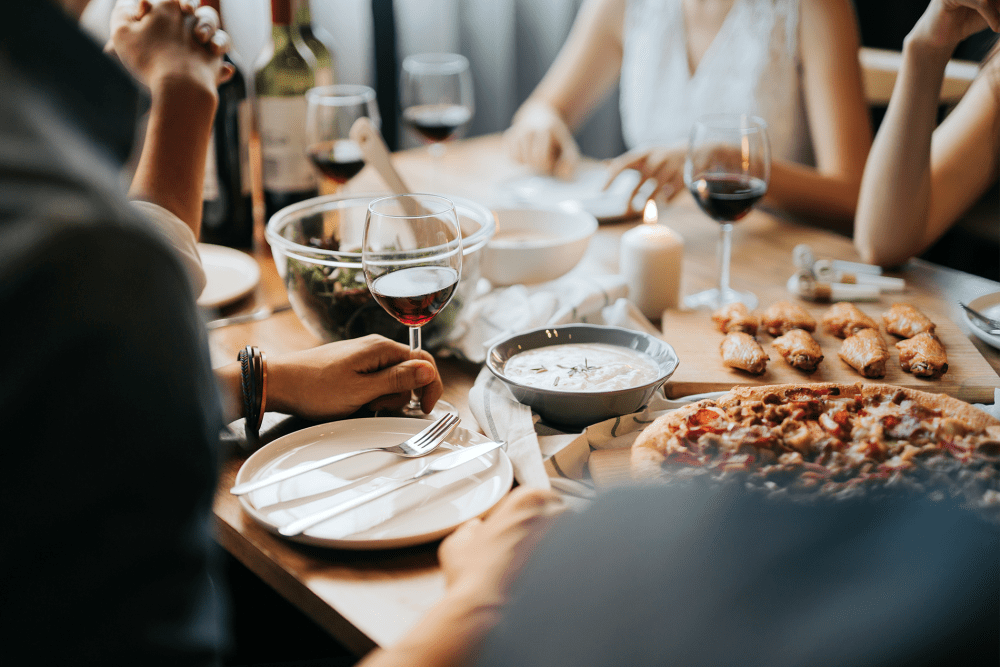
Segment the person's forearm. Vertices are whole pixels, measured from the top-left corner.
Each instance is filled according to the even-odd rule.
[[[202,206],[202,193],[207,153],[217,101],[217,92],[205,85],[184,77],[168,77],[152,86],[152,105],[143,148],[129,194],[130,198],[151,202],[169,210],[190,226],[197,238],[200,230]]]
[[[449,591],[402,640],[391,648],[376,650],[367,656],[357,667],[458,667],[472,663],[486,635],[498,621],[501,607],[499,599],[484,595],[479,591],[469,590],[465,591]]]
[[[776,160],[772,163],[771,177],[765,202],[777,208],[807,217],[823,226],[849,235],[852,228],[858,197],[860,178],[826,175],[813,168],[794,163]]]
[[[888,266],[898,264],[923,249],[931,198],[930,181],[931,142],[936,123],[941,85],[951,50],[940,46],[932,46],[918,40],[908,39],[903,49],[903,63],[888,109],[872,147],[866,166],[860,192],[855,227],[855,245],[865,261]]]

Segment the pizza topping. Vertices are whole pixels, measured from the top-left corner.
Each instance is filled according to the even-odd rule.
[[[819,385],[808,387],[779,386],[736,390],[715,401],[706,400],[660,418],[639,437],[635,447],[648,447],[655,436],[656,449],[662,453],[661,473],[669,477],[685,465],[711,476],[736,474],[749,475],[747,483],[754,488],[796,493],[856,493],[869,484],[901,485],[910,489],[944,481],[973,488],[976,499],[990,489],[1000,494],[1000,423],[963,404],[967,411],[953,409],[954,399],[881,385],[860,385],[844,388]]]

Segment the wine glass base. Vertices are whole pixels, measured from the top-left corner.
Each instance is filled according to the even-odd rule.
[[[684,297],[684,306],[689,309],[696,310],[709,309],[714,310],[730,303],[743,303],[750,309],[757,308],[758,300],[754,294],[730,289],[723,291],[717,288],[713,288]]]
[[[399,409],[391,410],[380,410],[376,412],[375,416],[380,417],[403,417],[434,421],[448,414],[459,416],[457,408],[446,401],[439,399],[430,413],[425,413],[419,409],[412,409],[407,406]]]

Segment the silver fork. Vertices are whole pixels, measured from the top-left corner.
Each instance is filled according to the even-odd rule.
[[[460,418],[456,415],[446,414],[418,433],[397,445],[364,449],[339,454],[315,461],[305,463],[262,479],[236,485],[229,490],[234,495],[242,495],[310,471],[362,454],[379,451],[386,451],[407,458],[413,458],[425,456],[438,447],[458,425]]]
[[[1000,322],[988,317],[972,308],[960,301],[959,304],[969,315],[974,325],[992,335],[1000,335]]]

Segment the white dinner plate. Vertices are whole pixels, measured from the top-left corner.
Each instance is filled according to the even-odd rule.
[[[641,178],[637,171],[629,170],[623,171],[606,190],[602,190],[608,176],[607,170],[600,166],[579,167],[573,180],[567,181],[549,176],[532,175],[509,180],[500,186],[501,194],[512,204],[550,207],[568,201],[575,201],[586,211],[599,220],[608,221],[625,218],[628,211],[628,198]],[[645,200],[654,184],[650,183],[636,198],[634,208],[638,213],[642,212]]]
[[[996,320],[1000,320],[1000,292],[980,296],[967,303],[971,308],[992,319]],[[1000,336],[991,335],[976,326],[970,319],[968,314],[963,312],[967,322],[972,333],[979,338],[988,344],[1000,350]]]
[[[207,308],[217,308],[230,304],[251,293],[260,281],[260,270],[256,261],[246,253],[228,247],[209,244],[199,243],[198,249],[207,280],[206,286],[197,302],[199,306]]]
[[[434,474],[416,483],[327,520],[290,539],[318,546],[360,550],[403,547],[428,542],[445,536],[462,523],[488,511],[510,490],[513,480],[512,464],[503,450],[496,450],[454,469]],[[424,463],[453,449],[490,441],[484,436],[459,427],[437,450],[423,458],[408,459],[386,452],[365,453],[263,488],[239,497],[245,512],[276,535],[281,526],[357,496],[393,480],[407,478],[420,469]],[[251,455],[237,473],[236,484],[257,479],[303,463],[354,450],[397,444],[429,425],[423,420],[400,418],[363,418],[329,423],[307,428],[275,440]]]

